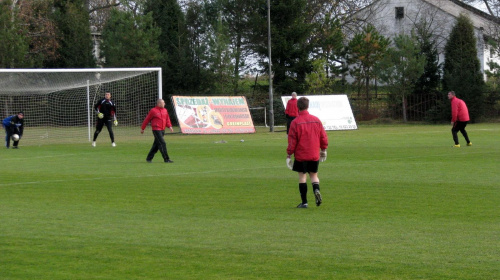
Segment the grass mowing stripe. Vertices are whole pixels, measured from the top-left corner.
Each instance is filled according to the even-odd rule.
[[[320,165],[321,191],[324,199],[321,207],[295,209],[299,201],[297,175],[285,168],[286,135],[258,129],[258,133],[249,135],[211,135],[203,136],[167,135],[167,143],[175,164],[163,164],[159,158],[150,165],[144,161],[151,144],[151,138],[120,139],[116,148],[100,145],[93,149],[88,144],[31,146],[0,151],[0,184],[36,182],[22,187],[0,187],[0,278],[9,279],[300,279],[496,279],[500,272],[500,227],[497,128],[496,124],[470,125],[469,134],[475,146],[452,149],[449,126],[362,126],[356,131],[328,132],[330,139],[328,160]],[[228,143],[214,144],[222,139]]]

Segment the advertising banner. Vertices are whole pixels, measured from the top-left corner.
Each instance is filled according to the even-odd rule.
[[[197,96],[172,96],[176,114],[182,133],[189,134],[227,134],[250,133],[255,133],[255,130],[246,99],[244,96],[213,96],[209,97]]]
[[[310,95],[306,96],[309,100],[309,113],[319,118],[322,122],[325,130],[353,130],[357,129],[357,125],[355,121],[354,117],[347,95]],[[285,108],[287,103],[291,96],[282,96],[282,101]],[[301,96],[297,96],[299,99]]]

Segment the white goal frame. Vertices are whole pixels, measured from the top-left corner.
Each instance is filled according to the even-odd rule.
[[[2,76],[0,80],[0,97],[7,98],[11,96],[15,96],[22,98],[31,94],[36,95],[47,95],[66,90],[78,89],[82,90],[86,88],[87,113],[88,141],[91,141],[93,134],[93,120],[95,120],[93,105],[91,98],[91,86],[97,86],[97,84],[104,83],[108,84],[138,77],[145,74],[152,74],[157,73],[157,93],[156,98],[162,98],[162,69],[159,67],[152,67],[150,68],[105,68],[65,69],[0,69],[0,75]],[[96,77],[91,80],[87,79],[86,81],[78,80],[79,82],[73,84],[67,83],[61,83],[57,89],[51,88],[44,91],[43,88],[36,88],[36,78],[33,83],[25,87],[21,86],[17,88],[15,82],[20,83],[16,75],[21,76],[24,72],[27,76],[31,73],[35,74],[52,73],[48,75],[53,75],[59,73],[88,73],[89,77],[91,75]],[[123,73],[123,77],[110,78],[103,82],[100,81],[101,74],[110,72]],[[16,110],[25,110],[22,108],[18,109],[11,108],[7,108],[7,105],[0,104],[4,107],[2,113],[9,110],[9,115],[17,113]],[[116,113],[120,122],[120,104],[118,104],[118,112]],[[14,76],[13,83],[9,83],[9,74]],[[29,112],[25,112],[26,119],[29,120]],[[26,128],[29,128],[29,121],[27,121]],[[7,117],[2,114],[1,119]],[[148,105],[152,108],[155,104]],[[83,76],[86,74],[74,74]],[[106,134],[100,137],[108,137]],[[107,134],[104,127],[103,132]],[[103,92],[100,98],[104,97]]]

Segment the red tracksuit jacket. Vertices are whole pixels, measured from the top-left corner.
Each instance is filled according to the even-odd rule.
[[[298,112],[297,101],[299,101],[295,98],[291,98],[287,103],[286,109],[285,110],[285,114],[291,117],[296,117],[298,116]]]
[[[309,114],[307,110],[299,112],[299,116],[292,121],[288,136],[288,141],[287,154],[290,155],[294,154],[295,159],[298,161],[318,161],[319,157],[320,149],[327,149],[328,145],[328,140],[327,135],[320,120],[316,117]]]
[[[463,122],[469,121],[470,120],[469,116],[468,109],[464,101],[454,96],[451,100],[452,120],[450,121],[454,122],[458,121]]]
[[[170,119],[168,113],[167,109],[158,107],[156,106],[150,110],[143,122],[141,128],[143,130],[145,129],[149,122],[151,122],[151,126],[153,131],[161,130],[165,130],[166,127],[172,127]]]

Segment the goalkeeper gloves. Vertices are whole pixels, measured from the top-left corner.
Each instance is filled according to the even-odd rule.
[[[320,151],[320,155],[319,162],[323,162],[326,161],[327,157],[327,152],[325,148],[324,150],[322,150]]]
[[[118,121],[117,120],[113,120],[115,121],[113,122],[116,127],[118,125]]]
[[[293,164],[292,160],[290,156],[288,156],[286,160],[286,164],[289,169],[292,170],[293,168]]]
[[[104,114],[99,112],[97,115],[99,119],[102,119],[104,116]]]

